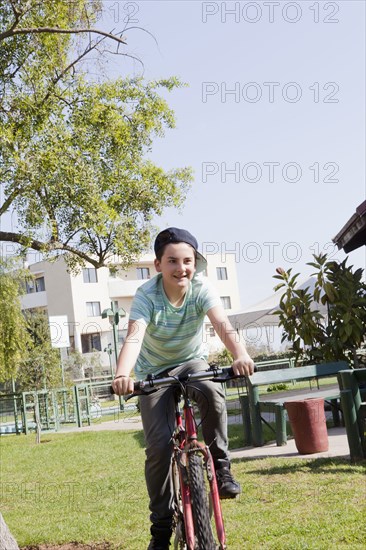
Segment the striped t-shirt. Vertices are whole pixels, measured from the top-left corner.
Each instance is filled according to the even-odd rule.
[[[192,359],[207,358],[206,336],[203,331],[203,322],[207,311],[221,303],[220,299],[208,281],[199,277],[194,277],[191,282],[182,305],[175,308],[169,301],[164,291],[162,281],[162,275],[158,274],[138,288],[131,307],[130,320],[139,321],[147,326],[140,353],[135,368],[136,377],[141,380],[148,374],[157,374]]]

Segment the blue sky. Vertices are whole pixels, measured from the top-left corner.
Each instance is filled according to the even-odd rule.
[[[140,2],[105,2],[103,25],[120,29],[128,11],[134,21],[130,26],[140,26],[153,34],[158,44],[146,33],[137,29],[125,32],[131,51],[144,61],[144,77],[152,79],[176,75],[189,85],[168,95],[168,100],[176,115],[177,127],[156,143],[152,153],[153,159],[164,167],[193,166],[195,179],[181,214],[172,209],[156,222],[161,227],[172,225],[185,227],[195,234],[201,244],[203,253],[214,250],[223,252],[235,250],[242,306],[248,306],[271,294],[275,281],[271,278],[278,265],[306,275],[312,272],[306,263],[312,260],[312,252],[328,251],[340,261],[346,256],[334,248],[331,241],[365,197],[365,3],[360,1],[314,2],[240,2],[154,1]],[[139,74],[141,67],[123,58],[110,63],[114,74]],[[350,264],[365,268],[365,247],[350,254]]]
[[[112,77],[143,74],[148,80],[176,76],[189,85],[166,96],[175,113],[178,126],[155,143],[151,157],[165,168],[193,166],[195,178],[181,213],[170,209],[155,223],[161,228],[169,226],[186,227],[197,237],[203,253],[222,252],[224,266],[226,252],[235,251],[242,307],[249,306],[273,293],[275,267],[280,266],[306,276],[312,272],[306,263],[312,260],[312,252],[330,252],[333,258],[341,260],[346,256],[335,249],[331,241],[365,197],[365,1],[267,1],[237,2],[162,1],[126,1],[104,0],[104,17],[96,25],[106,30],[120,30],[127,26],[136,28],[126,31],[127,51],[139,57],[145,67],[124,57],[113,56],[105,68]],[[365,247],[349,254],[350,264],[365,268]],[[132,21],[126,23],[127,13]]]

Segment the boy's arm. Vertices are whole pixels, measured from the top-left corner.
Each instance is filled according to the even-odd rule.
[[[222,306],[215,306],[208,311],[207,315],[216,332],[225,346],[232,354],[234,358],[234,361],[232,365],[234,374],[248,376],[254,373],[254,363],[247,351],[243,342],[240,341],[239,335],[232,326]]]
[[[142,344],[146,329],[145,324],[138,321],[129,321],[126,339],[123,345],[118,358],[115,378],[112,384],[114,392],[118,395],[125,395],[133,392],[134,386],[134,380],[130,376],[131,372],[135,366]]]

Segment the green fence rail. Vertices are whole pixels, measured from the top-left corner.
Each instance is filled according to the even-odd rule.
[[[110,393],[111,378],[100,380],[76,384],[72,387],[23,392],[16,392],[0,394],[0,434],[14,433],[19,434],[23,433],[27,434],[31,431],[37,431],[37,423],[40,431],[57,431],[73,427],[90,426],[93,422],[97,422],[108,417],[114,418],[124,411],[136,411],[136,400],[126,406],[122,397],[116,397]]]

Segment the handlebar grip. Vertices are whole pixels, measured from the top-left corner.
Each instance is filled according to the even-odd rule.
[[[239,375],[239,376],[234,374],[232,366],[227,368],[223,370],[225,370],[228,377],[243,377]],[[254,372],[257,372],[258,370],[256,365],[254,363]]]
[[[141,392],[141,381],[135,381],[134,384],[134,389],[132,394],[128,394],[131,396],[132,396],[136,393],[139,394],[137,393]],[[113,395],[115,395],[115,392],[112,385],[111,385],[109,389],[110,389],[110,393]]]
[[[233,371],[233,367],[226,367],[228,368],[224,368],[223,371],[225,373],[225,377],[229,379],[232,378],[244,378],[243,376],[239,375],[235,375]],[[254,372],[257,372],[257,367],[254,363]]]
[[[135,381],[134,384],[134,388],[133,392],[129,394],[123,395],[124,401],[127,401],[133,397],[144,394],[143,386],[140,381]],[[112,384],[110,387],[110,394],[115,395]]]

